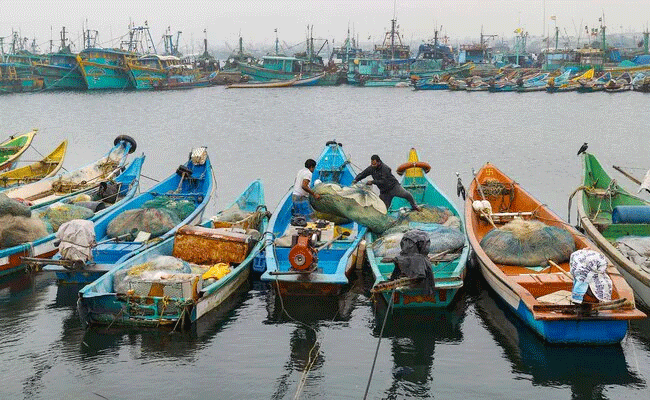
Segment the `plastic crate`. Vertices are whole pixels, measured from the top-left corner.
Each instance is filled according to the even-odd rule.
[[[253,260],[252,270],[255,272],[260,273],[260,274],[265,272],[266,270],[265,251],[262,251],[255,256]]]

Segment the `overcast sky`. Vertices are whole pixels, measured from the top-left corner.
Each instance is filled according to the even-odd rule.
[[[89,28],[99,31],[99,41],[108,46],[117,44],[109,41],[126,34],[130,20],[137,25],[143,25],[147,21],[156,44],[160,43],[164,30],[171,26],[172,32],[182,31],[181,40],[182,48],[202,41],[204,28],[211,46],[236,46],[239,32],[249,45],[271,46],[275,38],[274,29],[278,28],[279,40],[293,46],[306,39],[306,25],[314,25],[314,37],[326,38],[338,45],[345,38],[348,24],[362,41],[380,43],[393,15],[397,17],[400,32],[407,43],[416,44],[418,40],[432,38],[435,27],[442,28],[442,33],[450,37],[453,43],[466,40],[477,41],[482,27],[485,34],[496,34],[502,37],[512,37],[515,29],[521,27],[531,35],[540,36],[557,24],[562,34],[577,37],[580,33],[584,39],[584,26],[597,27],[603,13],[609,33],[642,32],[650,20],[650,0],[412,0],[408,1],[380,0],[216,0],[212,1],[158,0],[86,0],[82,1],[28,0],[0,0],[0,37],[10,37],[12,30],[19,30],[24,37],[36,38],[43,51],[47,50],[49,39],[54,39],[56,45],[61,27],[65,26],[74,42],[81,36],[82,22],[87,21]]]

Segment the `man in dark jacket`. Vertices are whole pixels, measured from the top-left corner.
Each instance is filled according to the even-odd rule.
[[[373,179],[366,182],[369,185],[375,184],[378,188],[380,192],[380,198],[385,204],[387,209],[389,208],[393,197],[398,197],[406,199],[410,203],[413,210],[419,211],[420,207],[416,204],[412,195],[402,187],[392,173],[390,168],[382,162],[378,155],[371,155],[371,165],[354,178],[353,184],[371,175]]]

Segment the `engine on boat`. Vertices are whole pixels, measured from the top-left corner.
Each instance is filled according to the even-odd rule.
[[[316,245],[320,235],[320,230],[307,228],[297,230],[296,234],[292,238],[292,247],[289,253],[289,260],[292,268],[301,271],[307,271],[316,265],[318,261]]]

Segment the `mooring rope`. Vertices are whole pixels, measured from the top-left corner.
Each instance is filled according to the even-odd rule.
[[[390,294],[390,299],[384,320],[382,326],[379,337],[371,369],[368,381],[364,395],[363,399],[365,400],[367,397],[374,370],[382,337],[387,320],[393,305],[394,295],[394,290]]]

